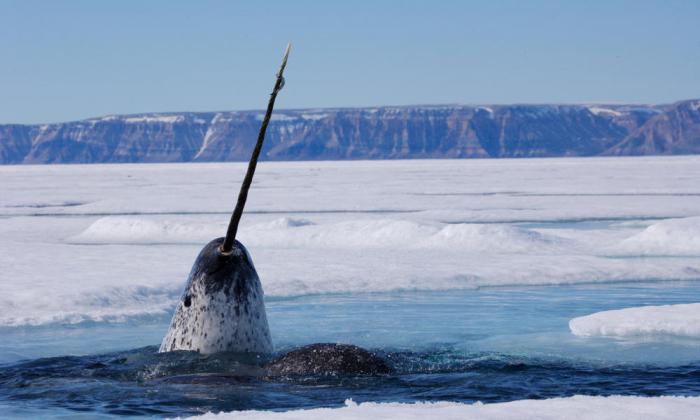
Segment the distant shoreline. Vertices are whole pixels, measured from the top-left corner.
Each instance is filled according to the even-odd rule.
[[[442,105],[286,110],[275,111],[261,159],[268,161],[501,158],[678,155],[700,154],[700,100],[687,100],[668,105]],[[71,122],[36,125],[8,124],[0,125],[0,164],[95,163],[235,162],[248,160],[262,115],[262,111],[233,111],[229,112],[195,112],[116,115]]]

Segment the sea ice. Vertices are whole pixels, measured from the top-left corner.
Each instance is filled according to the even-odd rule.
[[[616,247],[612,251],[619,254],[640,255],[685,255],[700,256],[700,217],[685,218],[664,220],[651,225],[639,233],[624,240]]]
[[[570,329],[573,334],[580,336],[605,336],[620,337],[666,335],[696,338],[700,338],[700,303],[637,307],[604,311],[585,316],[572,319],[569,324]]]
[[[410,404],[394,403],[365,403],[357,404],[350,400],[346,400],[344,408],[322,408],[281,412],[261,411],[242,411],[214,414],[210,413],[194,417],[198,419],[283,420],[305,420],[334,418],[338,420],[353,419],[371,419],[375,420],[394,419],[406,420],[432,418],[446,420],[492,419],[497,420],[519,419],[562,420],[594,419],[599,420],[617,420],[623,418],[627,420],[667,419],[672,420],[695,419],[700,411],[700,397],[652,397],[618,396],[605,397],[576,395],[572,397],[540,400],[522,400],[502,403],[486,404],[479,403],[467,404],[447,402],[430,402]]]
[[[238,236],[251,252],[267,296],[276,297],[345,292],[378,292],[404,290],[442,290],[511,285],[554,285],[619,281],[700,279],[700,256],[697,243],[700,206],[700,156],[679,157],[556,159],[446,160],[260,163]],[[245,170],[245,163],[185,164],[0,166],[0,267],[0,326],[36,325],[60,322],[107,321],[170,311],[180,294],[193,260],[205,242],[223,235]]]

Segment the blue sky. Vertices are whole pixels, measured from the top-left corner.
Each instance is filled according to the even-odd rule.
[[[529,103],[568,102],[663,103],[700,96],[700,1],[360,1],[118,1],[67,1],[0,0],[0,123],[34,123],[73,120],[109,114],[178,111],[208,111],[264,108],[286,41],[294,42],[287,73],[287,84],[277,103],[281,108],[458,103]]]

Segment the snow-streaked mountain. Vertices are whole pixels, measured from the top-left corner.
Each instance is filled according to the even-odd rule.
[[[477,106],[457,105],[288,110],[276,111],[270,124],[263,153],[266,160],[441,158],[463,158],[682,154],[700,153],[700,99],[667,105],[499,105]],[[0,125],[0,163],[180,162],[185,161],[241,161],[249,158],[263,114],[260,110],[231,112],[146,114],[104,117],[72,122],[41,125]]]

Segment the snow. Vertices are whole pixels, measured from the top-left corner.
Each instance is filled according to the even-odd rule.
[[[700,108],[700,101],[692,101],[694,102],[690,102],[690,106],[693,111],[698,111]]]
[[[588,110],[595,115],[600,116],[612,116],[616,117],[622,115],[622,113],[611,109],[598,107],[588,107]]]
[[[677,255],[700,256],[700,217],[691,217],[687,218],[665,220],[651,225],[642,231],[624,240],[610,251],[614,253],[624,255]]]
[[[215,127],[217,126],[213,124],[208,127],[204,137],[201,145],[200,148],[196,154],[195,153],[194,159],[197,159],[207,148],[212,137],[216,131]],[[217,114],[214,118],[214,120],[218,119],[220,114]]]
[[[224,123],[232,120],[232,114],[234,113],[216,113],[215,115],[210,122],[210,124],[214,125],[220,123]]]
[[[615,396],[608,397],[576,395],[572,397],[540,400],[522,400],[503,403],[484,404],[480,403],[466,404],[447,402],[429,402],[409,404],[395,403],[355,403],[351,400],[346,400],[344,408],[322,408],[281,412],[259,411],[244,411],[216,414],[208,413],[194,418],[201,419],[232,419],[251,420],[266,419],[277,420],[326,419],[331,418],[340,420],[349,419],[365,419],[370,418],[374,420],[393,419],[409,420],[430,418],[447,420],[490,419],[498,420],[519,419],[548,419],[557,420],[578,419],[615,420],[623,418],[627,420],[644,419],[667,419],[676,420],[697,418],[697,414],[700,410],[700,397],[663,396],[659,397]]]
[[[668,335],[695,338],[700,338],[700,303],[637,307],[599,312],[589,315],[572,319],[569,324],[570,329],[573,334],[580,336],[601,336],[624,337]]]
[[[514,285],[553,285],[631,281],[700,280],[700,261],[697,245],[700,198],[700,157],[490,160],[388,161],[260,163],[238,235],[251,252],[267,296],[280,297],[333,293],[378,292],[409,290],[447,290]],[[246,165],[242,163],[184,164],[0,166],[0,267],[0,326],[42,325],[59,322],[120,321],[130,317],[168,313],[179,296],[194,259],[205,242],[224,234]]]
[[[494,113],[493,109],[489,107],[480,106],[476,108],[477,111],[482,110],[490,114],[492,114]]]
[[[278,113],[273,113],[271,116],[270,121],[281,122],[292,121],[296,121],[298,118],[295,116],[285,114],[277,112]],[[264,113],[259,113],[255,115],[256,120],[261,121],[264,119],[265,115]]]
[[[307,220],[286,217],[241,228],[240,235],[248,246],[292,248],[369,248],[411,249],[452,248],[476,252],[531,252],[557,246],[563,239],[520,228],[504,225],[464,224],[433,224],[391,219],[363,219],[319,225]],[[181,222],[176,220],[156,220],[145,218],[117,216],[108,216],[97,220],[78,235],[67,239],[68,243],[125,244],[189,243],[200,244],[220,235],[226,230],[226,223]]]
[[[181,115],[145,115],[141,116],[137,116],[124,118],[124,122],[129,123],[168,123],[170,124],[183,122],[185,117]]]
[[[201,223],[183,223],[169,220],[157,221],[132,217],[115,217],[111,216],[98,219],[85,230],[76,236],[66,239],[70,243],[147,243],[167,243],[189,241],[200,243],[218,234],[226,227]]]
[[[321,120],[327,118],[328,118],[329,114],[325,113],[317,113],[313,114],[309,113],[303,113],[305,114],[301,114],[301,118],[305,120],[309,120],[314,121]]]

